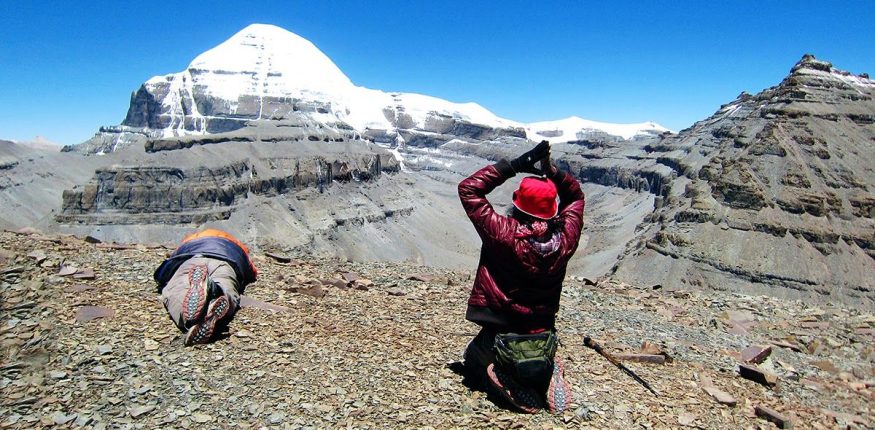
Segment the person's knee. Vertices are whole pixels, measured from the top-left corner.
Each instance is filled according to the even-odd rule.
[[[488,365],[494,361],[494,353],[491,349],[491,347],[486,347],[483,342],[479,342],[476,338],[467,347],[463,356],[466,367],[477,368],[481,368],[485,369]]]

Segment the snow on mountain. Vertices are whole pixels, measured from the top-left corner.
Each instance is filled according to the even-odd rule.
[[[422,124],[431,113],[491,126],[507,126],[515,123],[500,118],[475,103],[454,103],[425,95],[402,93],[389,93],[357,86],[323,53],[308,40],[276,26],[261,24],[251,24],[226,41],[196,57],[185,71],[151,78],[144,87],[161,96],[162,113],[171,117],[170,127],[165,127],[164,136],[208,132],[202,118],[212,116],[201,110],[203,105],[195,98],[206,96],[227,103],[228,116],[241,115],[240,106],[254,97],[260,105],[254,119],[267,119],[275,117],[276,110],[264,110],[264,99],[269,98],[317,102],[330,107],[312,112],[308,115],[321,122],[342,121],[359,130],[368,128],[389,129],[395,128],[384,111],[403,112],[417,124]]]
[[[187,68],[197,73],[196,84],[204,85],[209,94],[232,101],[242,94],[286,96],[300,96],[308,93],[333,95],[347,92],[353,85],[349,79],[334,63],[309,41],[293,33],[272,25],[252,24],[219,45],[197,56]]]
[[[197,56],[184,71],[151,78],[133,95],[127,116],[121,125],[105,127],[82,147],[91,152],[113,151],[122,145],[139,144],[148,139],[227,132],[241,128],[252,120],[301,120],[365,132],[379,131],[383,139],[392,139],[400,130],[414,130],[422,132],[453,133],[455,129],[465,133],[474,133],[483,127],[505,130],[504,134],[522,137],[524,128],[532,140],[548,139],[552,142],[574,140],[593,131],[626,138],[644,134],[656,134],[667,129],[653,123],[621,125],[589,121],[574,117],[562,121],[524,124],[499,117],[476,103],[456,103],[430,96],[411,93],[391,93],[355,85],[328,57],[309,41],[280,27],[253,23],[217,46]],[[462,123],[477,125],[473,130]]]
[[[801,60],[792,68],[791,75],[795,75],[802,78],[813,77],[824,79],[835,79],[843,82],[853,88],[856,93],[861,95],[875,87],[875,81],[871,80],[868,74],[856,75],[850,73],[850,72],[833,68],[831,63],[826,61],[818,60],[811,54],[805,54]]]
[[[529,139],[535,141],[546,140],[553,143],[585,139],[593,133],[603,133],[614,136],[618,136],[624,139],[630,139],[640,136],[655,136],[670,130],[654,122],[650,122],[627,124],[597,122],[573,116],[568,118],[560,120],[528,123],[524,126]]]

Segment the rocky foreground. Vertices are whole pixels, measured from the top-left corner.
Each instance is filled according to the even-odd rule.
[[[261,279],[246,290],[247,298],[225,338],[209,345],[187,348],[158,301],[151,275],[169,249],[163,246],[120,246],[26,231],[0,233],[0,340],[3,352],[0,367],[0,428],[565,428],[770,428],[868,428],[875,424],[875,315],[837,306],[810,307],[799,301],[689,290],[639,289],[609,281],[567,279],[559,322],[568,377],[574,386],[575,405],[563,415],[522,415],[497,406],[483,393],[469,388],[458,371],[461,352],[477,328],[463,319],[470,274],[397,264],[362,264],[310,256],[254,255]],[[596,338],[661,393],[655,397],[582,343],[584,334]]]

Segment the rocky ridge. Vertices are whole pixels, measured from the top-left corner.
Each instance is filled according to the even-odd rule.
[[[233,211],[249,196],[274,196],[316,187],[320,192],[334,183],[375,181],[385,172],[398,172],[398,161],[390,153],[361,141],[351,140],[344,134],[282,122],[254,123],[245,129],[226,134],[150,141],[142,162],[131,166],[111,166],[98,169],[90,185],[64,192],[62,211],[56,218],[59,223],[110,224],[172,224],[201,223],[228,219]],[[298,134],[288,132],[287,128],[294,128]]]
[[[566,279],[558,325],[563,342],[560,350],[576,401],[565,415],[513,413],[468,384],[459,371],[460,353],[477,329],[462,318],[472,274],[407,264],[355,263],[324,256],[287,255],[274,251],[253,255],[261,279],[250,286],[228,334],[210,345],[187,348],[157,300],[150,274],[171,248],[159,245],[121,245],[30,231],[0,232],[0,339],[4,353],[0,374],[0,425],[4,428],[73,428],[234,427],[375,428],[398,427],[447,428],[627,428],[635,426],[663,428],[771,428],[768,419],[785,428],[868,428],[873,422],[875,315],[839,305],[812,307],[807,302],[724,292],[699,292],[692,288],[643,289],[613,281],[594,283],[574,276]],[[582,335],[591,335],[659,391],[660,397],[653,396],[582,343]]]
[[[640,227],[648,232],[632,243],[614,272],[616,278],[642,285],[689,283],[708,285],[715,288],[838,300],[871,308],[875,302],[875,238],[875,169],[871,166],[875,137],[875,83],[865,76],[853,76],[807,54],[783,82],[756,95],[743,94],[710,117],[681,132],[646,146],[647,158],[672,170],[675,177],[652,215]]]

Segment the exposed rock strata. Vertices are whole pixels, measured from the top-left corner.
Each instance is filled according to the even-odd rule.
[[[155,158],[144,159],[141,165],[111,166],[98,169],[90,184],[64,191],[62,211],[55,219],[62,223],[114,224],[201,223],[229,218],[232,211],[250,195],[275,196],[307,188],[316,188],[321,192],[335,182],[375,180],[384,172],[398,172],[399,164],[391,154],[362,142],[344,142],[343,138],[310,128],[291,135],[283,135],[275,130],[282,129],[282,123],[249,127],[246,132],[154,141],[146,149],[168,153],[166,157],[177,167],[165,165]],[[208,145],[216,153],[203,155],[213,158],[213,165],[205,166],[200,163],[184,163],[173,149],[189,151],[192,146]],[[316,143],[293,141],[304,135],[317,136]],[[324,141],[335,143],[333,148],[318,148]],[[262,141],[263,136],[276,137]],[[186,159],[197,155],[186,154]]]
[[[756,95],[743,94],[709,118],[674,136],[669,136],[647,147],[654,154],[659,154],[659,162],[675,171],[680,178],[672,183],[665,204],[654,213],[655,225],[641,225],[649,230],[649,239],[631,244],[626,256],[615,270],[619,278],[645,284],[703,283],[720,288],[733,288],[803,297],[818,296],[872,307],[875,300],[875,218],[872,211],[875,198],[875,170],[871,162],[874,157],[875,126],[868,120],[875,112],[875,81],[834,69],[830,64],[806,55],[783,82]]]

